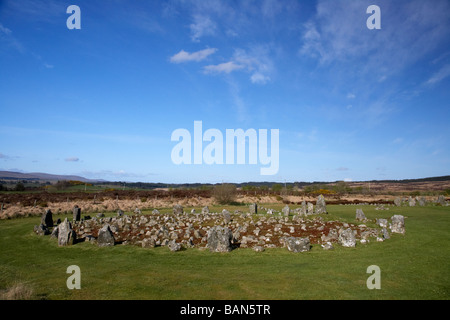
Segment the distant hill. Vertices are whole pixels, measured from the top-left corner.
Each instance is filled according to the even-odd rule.
[[[50,181],[73,180],[92,183],[107,183],[112,185],[125,186],[133,188],[151,189],[160,188],[188,188],[211,187],[219,183],[214,184],[206,183],[172,183],[136,182],[130,182],[108,181],[100,179],[88,179],[80,176],[72,175],[59,175],[44,173],[24,173],[8,171],[0,171],[0,180],[15,180],[38,181]],[[352,181],[347,183],[349,185],[358,185],[363,183],[384,184],[401,184],[428,183],[432,182],[439,183],[450,183],[450,175],[447,176],[431,177],[415,179],[391,180]],[[321,185],[334,184],[340,181],[334,181],[294,182],[271,182],[266,181],[262,182],[255,182],[233,183],[238,187],[249,186],[260,187],[264,186],[269,188],[276,184],[291,186],[303,187],[313,185]]]
[[[85,182],[101,182],[105,180],[98,180],[88,179],[80,176],[72,175],[59,175],[43,173],[25,173],[6,171],[0,171],[0,180],[15,180],[38,181],[52,181],[69,180],[73,180]]]

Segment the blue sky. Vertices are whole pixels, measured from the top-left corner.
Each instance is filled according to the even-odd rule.
[[[118,181],[179,182],[312,181],[404,179],[448,175],[450,166],[450,2],[443,0],[299,1],[282,0],[227,1],[185,0],[153,1],[74,1],[2,0],[0,7],[0,170],[82,175],[86,177]],[[173,130],[184,128],[193,134],[194,121],[202,121],[203,131],[213,128],[225,133],[227,129],[279,129],[279,171],[274,175],[260,175],[261,164],[175,165],[170,156],[176,142],[170,140]],[[81,29],[69,30],[66,25],[68,5],[77,4],[81,10]],[[379,5],[381,12],[381,29],[369,30],[366,25],[368,5]]]

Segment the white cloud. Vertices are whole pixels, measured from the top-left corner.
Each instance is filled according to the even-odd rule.
[[[274,68],[272,61],[269,57],[269,50],[263,46],[253,46],[247,51],[243,49],[236,49],[230,61],[216,65],[209,65],[204,67],[204,73],[208,74],[213,73],[217,74],[222,73],[228,74],[237,70],[241,70],[251,74],[250,81],[254,84],[265,84],[271,80],[270,74],[272,73]]]
[[[216,25],[208,16],[200,15],[202,14],[197,14],[193,17],[194,21],[191,25],[190,23],[191,36],[191,40],[195,42],[199,42],[201,37],[214,35],[216,31]]]
[[[268,76],[266,76],[258,72],[257,72],[253,74],[252,75],[250,78],[252,83],[259,84],[266,84],[269,80],[270,82],[270,77]]]
[[[228,61],[230,62],[223,63],[216,65],[209,65],[204,67],[204,72],[208,74],[212,73],[215,74],[220,73],[224,73],[228,74],[236,70],[238,70],[244,68],[244,66],[242,65],[237,64],[232,61]]]
[[[352,99],[356,98],[355,94],[352,93],[348,93],[347,96],[348,99]]]
[[[269,55],[269,48],[266,46],[252,46],[248,51],[241,49],[236,49],[233,55],[233,60],[245,67],[246,70],[252,73],[250,79],[252,83],[257,84],[265,84],[271,80],[270,75],[274,69],[272,60]]]
[[[431,85],[433,85],[441,81],[449,76],[450,76],[450,64],[446,64],[438,71],[431,76],[426,83],[426,84]]]
[[[218,50],[215,48],[206,48],[208,49],[201,50],[196,52],[190,53],[183,50],[171,57],[170,60],[173,63],[180,63],[194,61],[198,62],[203,60],[207,58],[210,55],[216,52]]]
[[[77,157],[69,157],[64,160],[67,162],[78,162],[79,160],[79,158]]]

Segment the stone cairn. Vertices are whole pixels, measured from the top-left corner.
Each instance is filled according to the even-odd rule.
[[[266,210],[267,214],[258,213],[258,204],[250,204],[248,213],[237,211],[233,213],[225,209],[219,213],[210,211],[207,206],[202,208],[201,213],[194,211],[189,214],[185,212],[183,206],[175,204],[171,213],[161,213],[155,208],[151,214],[136,213],[136,210],[129,215],[120,210],[115,217],[105,217],[103,213],[93,217],[85,216],[81,219],[81,209],[75,206],[73,210],[73,219],[71,223],[66,217],[63,222],[54,223],[51,211],[47,210],[42,216],[40,225],[33,228],[38,235],[50,235],[58,240],[58,246],[67,246],[86,241],[92,242],[101,247],[108,247],[120,244],[125,245],[138,245],[144,248],[151,248],[163,246],[174,252],[187,248],[207,249],[213,252],[228,252],[237,248],[251,248],[257,252],[262,252],[267,248],[283,247],[292,252],[305,252],[310,250],[313,245],[321,245],[324,250],[332,250],[336,244],[346,247],[355,247],[358,243],[365,244],[369,242],[369,238],[376,238],[376,242],[390,239],[388,228],[393,233],[405,234],[405,221],[402,215],[394,215],[390,220],[381,218],[376,220],[377,228],[371,228],[359,223],[368,221],[361,208],[356,210],[355,224],[338,221],[325,221],[322,216],[327,213],[325,199],[321,196],[317,199],[315,211],[311,203],[302,202],[299,208],[292,209],[287,205],[279,212],[269,208],[259,207],[260,211]]]

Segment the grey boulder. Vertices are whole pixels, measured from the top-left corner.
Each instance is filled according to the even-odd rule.
[[[284,242],[288,250],[292,252],[303,252],[311,250],[310,239],[306,237],[306,238],[289,237],[284,240]]]
[[[115,240],[115,239],[109,225],[107,224],[100,229],[98,233],[97,242],[98,246],[102,247],[109,246],[114,246]]]
[[[228,227],[215,226],[208,231],[207,238],[207,247],[213,252],[227,252],[231,251],[231,241],[233,236],[231,231]]]

